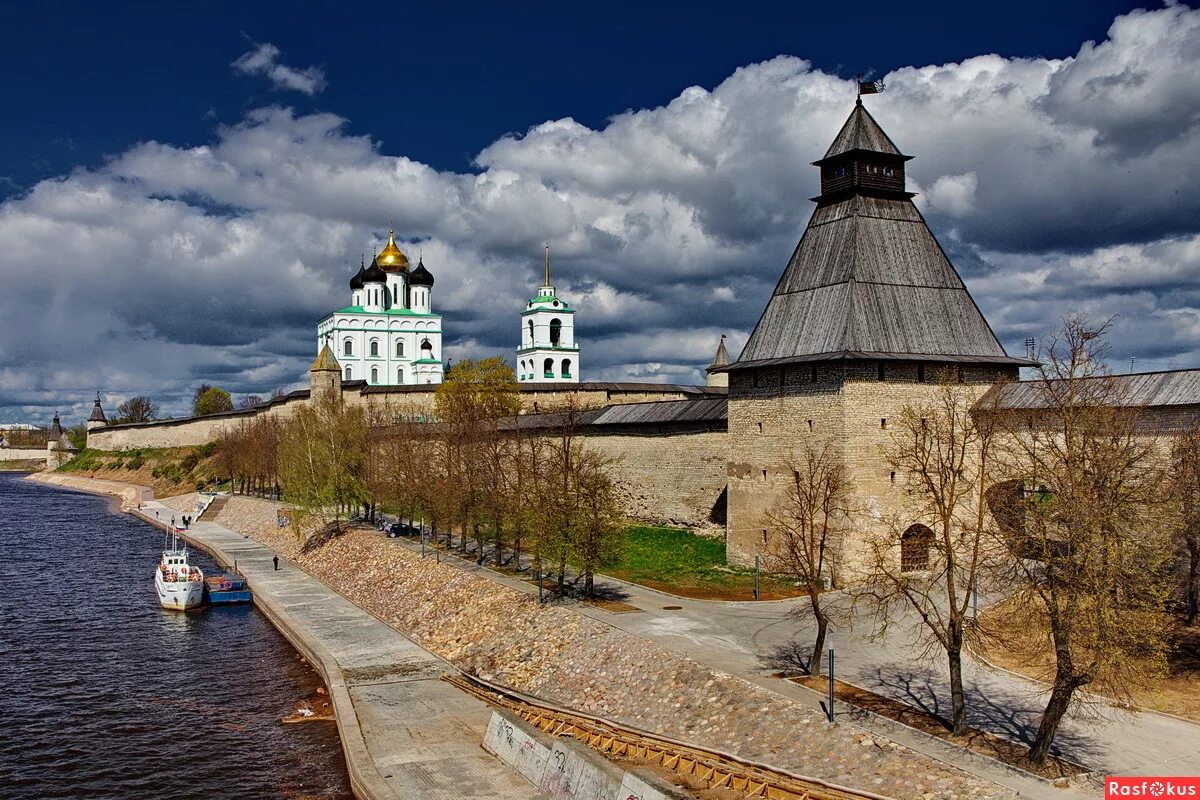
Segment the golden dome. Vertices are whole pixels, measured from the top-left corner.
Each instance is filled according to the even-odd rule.
[[[385,272],[409,272],[409,260],[396,244],[394,237],[394,230],[390,230],[388,242],[382,250],[376,257],[376,262]]]

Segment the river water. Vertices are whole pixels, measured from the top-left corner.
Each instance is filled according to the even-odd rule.
[[[180,613],[158,607],[151,579],[164,541],[160,531],[111,509],[107,499],[30,482],[13,473],[0,473],[0,798],[335,798],[352,798],[335,725],[331,721],[284,725],[280,720],[320,686],[320,680],[284,638],[251,606],[219,607]],[[217,564],[193,550],[193,559],[208,573]]]

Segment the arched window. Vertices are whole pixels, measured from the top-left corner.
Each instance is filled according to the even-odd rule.
[[[526,362],[521,359],[519,367],[519,376],[522,380],[525,376],[526,372]]]
[[[350,366],[346,366],[344,372],[344,380],[348,381],[352,380],[352,371]]]
[[[403,340],[397,340],[395,348],[395,353],[396,357],[403,357],[405,353],[404,344]]]
[[[528,325],[529,339],[529,344],[533,344],[535,339],[534,334],[534,323],[532,319],[529,319],[527,325]]]
[[[571,378],[571,359],[564,359],[562,363],[561,373],[561,377],[566,378]]]
[[[405,384],[405,379],[404,370],[402,367],[397,369],[397,384]]]
[[[553,372],[553,358],[547,358],[544,362],[544,377],[554,377]]]
[[[372,339],[369,344],[369,355],[372,357],[379,357],[379,341],[376,339]]]
[[[351,339],[345,339],[343,347],[343,352],[344,356],[353,356],[353,344]]]
[[[562,322],[556,318],[551,320],[550,325],[550,342],[551,346],[558,346],[560,341]]]
[[[930,567],[930,549],[933,543],[933,533],[929,528],[921,524],[913,524],[901,535],[901,572],[912,572],[926,570]]]
[[[378,384],[379,381],[378,376],[378,368],[372,366],[370,376],[371,374],[371,384]]]

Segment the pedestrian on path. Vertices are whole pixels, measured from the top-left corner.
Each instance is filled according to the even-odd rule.
[[[275,571],[278,571],[279,561],[279,559],[277,555],[273,556],[273,560],[274,568]]]

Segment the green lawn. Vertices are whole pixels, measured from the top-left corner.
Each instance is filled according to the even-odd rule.
[[[637,526],[627,528],[625,552],[618,566],[605,569],[606,573],[631,582],[689,597],[716,599],[753,599],[754,571],[750,569],[729,566],[726,561],[724,538],[699,536],[685,529]],[[764,575],[760,581],[761,597],[765,599],[792,596],[798,593],[790,584]]]

